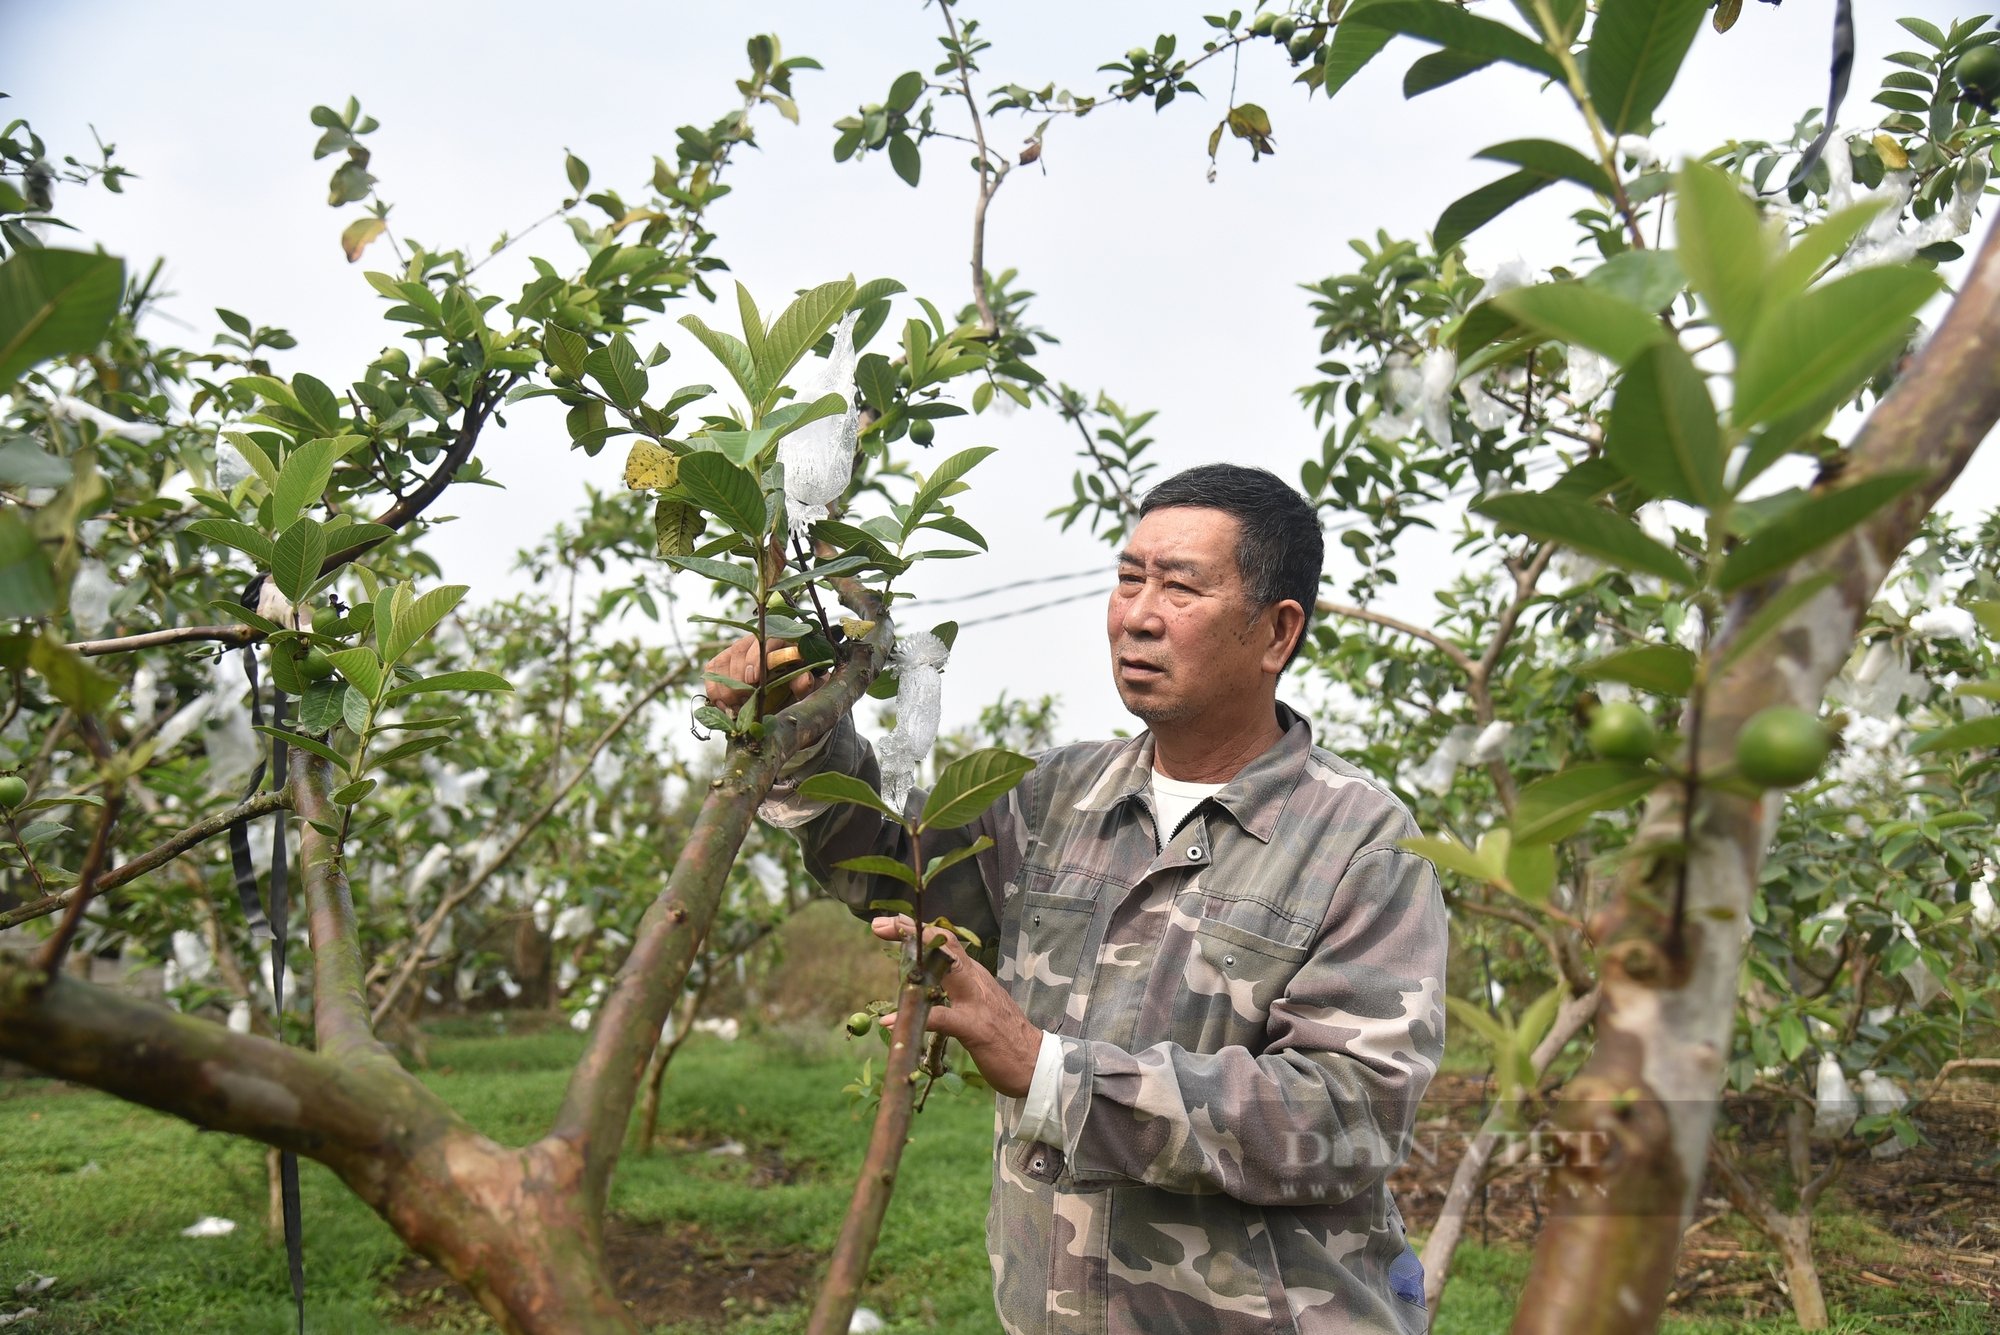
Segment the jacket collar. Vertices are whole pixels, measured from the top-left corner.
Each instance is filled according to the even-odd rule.
[[[1246,833],[1268,844],[1285,807],[1304,772],[1312,745],[1311,729],[1304,717],[1282,703],[1275,705],[1283,732],[1279,740],[1248,764],[1213,797]],[[1080,811],[1108,811],[1149,791],[1153,770],[1154,740],[1149,730],[1125,743],[1074,808]]]

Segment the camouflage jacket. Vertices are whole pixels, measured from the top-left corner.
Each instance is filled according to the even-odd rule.
[[[998,1313],[1009,1335],[1068,1335],[1072,1332],[1358,1332],[1418,1335],[1427,1328],[1420,1271],[1384,1178],[1407,1154],[1420,1099],[1442,1056],[1447,920],[1433,867],[1396,843],[1416,831],[1405,808],[1349,764],[1312,744],[1307,722],[1280,705],[1284,736],[1160,843],[1152,827],[1152,738],[1070,745],[1043,754],[1028,779],[969,828],[924,836],[925,860],[985,833],[995,846],[947,871],[925,896],[924,916],[943,914],[999,944],[997,975],[1033,1022],[1061,1039],[1060,1148],[1015,1137],[1022,1100],[998,1097],[988,1239]],[[764,804],[765,819],[795,832],[814,877],[863,917],[871,899],[907,896],[907,888],[833,868],[866,852],[907,858],[902,830],[868,809],[804,801],[785,784]],[[844,723],[813,763],[878,782],[873,751]]]

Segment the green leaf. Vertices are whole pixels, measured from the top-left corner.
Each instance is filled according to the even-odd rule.
[[[578,333],[552,323],[545,325],[542,344],[545,357],[550,364],[572,379],[580,379],[584,373],[585,360],[590,350],[584,338]]]
[[[1393,35],[1389,29],[1354,20],[1369,8],[1392,2],[1389,0],[1354,0],[1335,27],[1324,58],[1322,88],[1326,96],[1331,97],[1343,87],[1387,45]]]
[[[322,733],[342,722],[344,697],[349,688],[344,681],[330,680],[309,683],[299,701],[297,720],[299,727],[307,732]]]
[[[834,864],[835,868],[869,876],[887,876],[913,887],[917,884],[917,873],[907,864],[899,860],[881,855],[866,855],[841,861]]]
[[[290,746],[327,760],[343,771],[347,769],[347,760],[324,742],[284,729],[268,725],[255,725],[255,731],[282,742]]]
[[[40,248],[18,250],[0,266],[0,392],[10,388],[21,375],[40,362],[90,350],[98,344],[118,310],[124,290],[122,261],[106,255]]]
[[[1490,183],[1454,201],[1440,215],[1433,229],[1433,245],[1440,254],[1449,251],[1473,232],[1511,207],[1548,186],[1555,178],[1542,173],[1523,170]]]
[[[320,524],[309,516],[295,519],[280,535],[271,551],[271,577],[279,590],[293,603],[302,602],[318,579],[327,551],[325,534]]]
[[[475,670],[457,670],[438,674],[401,685],[390,691],[384,701],[391,702],[418,694],[449,691],[478,692],[506,692],[515,689],[505,677],[491,672]]]
[[[1508,25],[1472,14],[1442,0],[1391,0],[1348,12],[1341,22],[1365,24],[1423,40],[1448,49],[1515,64],[1559,81],[1564,76],[1560,65],[1539,42]]]
[[[197,520],[187,525],[188,532],[242,551],[263,567],[270,567],[273,555],[273,542],[262,531],[237,521],[214,518]]]
[[[913,70],[899,75],[891,85],[885,105],[891,111],[906,111],[916,103],[924,88],[924,78],[921,72]]]
[[[901,815],[889,807],[875,790],[858,778],[843,774],[829,772],[811,776],[799,784],[797,791],[799,796],[812,800],[865,806],[895,820],[901,820]]]
[[[980,835],[970,843],[929,860],[924,873],[924,880],[927,886],[942,872],[993,847],[995,842],[990,836]]]
[[[1507,888],[1519,897],[1540,904],[1545,904],[1554,887],[1557,867],[1554,849],[1550,844],[1514,843],[1507,849],[1505,861]]]
[[[1411,837],[1398,841],[1401,847],[1427,859],[1440,869],[1454,872],[1479,882],[1494,882],[1504,875],[1503,869],[1482,858],[1473,850],[1449,838]]]
[[[1880,213],[1886,202],[1882,199],[1868,199],[1831,215],[1809,228],[1794,241],[1790,250],[1778,258],[1772,267],[1767,282],[1771,300],[1781,300],[1803,293],[1824,268],[1844,253],[1855,237]]]
[[[2000,747],[2000,714],[1966,721],[1937,730],[1920,734],[1912,746],[1912,754],[1954,753],[1974,748]]]
[[[1585,64],[1586,90],[1608,132],[1615,136],[1642,130],[1675,80],[1710,0],[1604,0],[1591,33]]]
[[[1726,593],[1776,573],[1803,556],[1835,540],[1927,476],[1923,471],[1890,473],[1868,478],[1835,491],[1817,494],[1773,518],[1727,556],[1718,578],[1718,588]]]
[[[1679,646],[1654,644],[1625,648],[1586,663],[1578,668],[1578,674],[1589,679],[1618,681],[1658,694],[1677,697],[1686,695],[1693,683],[1696,657],[1688,650]]]
[[[1724,499],[1725,446],[1704,377],[1676,342],[1662,338],[1634,359],[1619,383],[1605,435],[1605,453],[1621,471],[1657,496],[1674,498],[1708,508]]]
[[[327,657],[338,672],[362,694],[372,700],[379,692],[382,679],[382,666],[374,651],[365,646],[328,652]]]
[[[13,436],[0,445],[0,484],[36,487],[61,487],[72,480],[73,470],[69,461],[44,453],[29,436]]]
[[[294,396],[302,412],[316,429],[330,437],[337,437],[344,433],[340,402],[325,383],[306,373],[294,374],[292,382]]]
[[[1611,762],[1589,762],[1537,780],[1521,790],[1512,824],[1517,844],[1550,843],[1561,840],[1581,828],[1595,812],[1627,805],[1653,789],[1665,776],[1644,766]]]
[[[1552,1026],[1567,990],[1564,984],[1558,983],[1537,997],[1522,1014],[1515,1027],[1521,1048],[1531,1053]]]
[[[751,569],[726,561],[687,555],[669,555],[664,558],[676,568],[685,569],[709,579],[729,584],[748,593],[754,594],[757,586],[756,572]]]
[[[1566,180],[1580,184],[1608,199],[1614,195],[1613,182],[1600,164],[1572,147],[1555,141],[1536,139],[1523,139],[1497,144],[1476,153],[1475,158],[1513,164],[1546,177],[1551,181]]]
[[[331,794],[331,799],[336,805],[351,806],[368,796],[377,787],[378,781],[372,778],[359,780],[341,787]]]
[[[977,446],[961,451],[944,460],[926,477],[913,498],[908,513],[913,522],[930,511],[942,499],[947,488],[996,451],[994,447]]]
[[[1616,513],[1591,504],[1548,493],[1521,493],[1493,497],[1474,506],[1473,510],[1509,527],[1571,548],[1628,569],[1646,572],[1682,585],[1696,584],[1693,573],[1675,552],[1646,535],[1638,525]]]
[[[118,693],[119,683],[96,668],[79,654],[51,637],[45,635],[34,639],[28,650],[28,666],[43,677],[51,693],[61,703],[80,714],[96,715],[111,703]]]
[[[1622,366],[1666,336],[1656,314],[1608,292],[1581,282],[1563,282],[1514,289],[1494,297],[1491,303],[1522,323],[1554,339],[1597,351]]]
[[[889,138],[887,146],[888,155],[892,166],[898,176],[908,185],[914,188],[919,184],[922,166],[921,154],[916,145],[906,134],[898,133]]]
[[[1750,619],[1732,636],[1717,663],[1717,675],[1786,622],[1790,616],[1832,582],[1835,576],[1830,572],[1823,573],[1790,583],[1764,602]]]
[[[642,402],[649,387],[649,376],[629,338],[621,333],[613,337],[607,345],[589,352],[584,360],[584,369],[603,389],[607,397],[619,408],[629,412]]]
[[[306,506],[317,501],[327,489],[333,468],[339,459],[364,441],[360,436],[343,436],[336,438],[317,438],[297,447],[284,459],[270,497],[272,530],[282,533],[288,529]]]
[[[1035,760],[1000,748],[988,748],[974,752],[951,763],[942,771],[925,804],[918,829],[955,828],[969,823],[984,813],[992,803],[1019,784],[1035,767]]]
[[[679,489],[704,510],[720,518],[739,534],[754,541],[762,537],[765,530],[766,510],[764,493],[755,478],[719,453],[708,451],[699,451],[682,457],[679,476]]]
[[[223,431],[222,436],[236,448],[260,479],[269,487],[276,487],[279,471],[264,448],[250,433],[237,431]]]
[[[385,767],[399,760],[426,752],[448,744],[453,738],[444,734],[431,734],[410,739],[380,755],[370,757],[369,765],[371,769]]]
[[[1695,290],[1704,298],[1720,329],[1737,348],[1743,348],[1754,331],[1767,288],[1768,247],[1755,206],[1744,196],[1735,177],[1708,164],[1691,163],[1681,172],[1678,183],[1676,221],[1679,260]]]
[[[778,316],[755,359],[756,378],[767,389],[759,408],[768,410],[780,384],[847,310],[855,295],[855,283],[851,277],[819,285],[801,294]]]
[[[1402,91],[1407,101],[1490,67],[1495,62],[1490,58],[1444,49],[1429,53],[1415,61],[1405,73]]]
[[[1797,1061],[1807,1048],[1809,1039],[1803,1022],[1797,1013],[1787,1012],[1779,1017],[1777,1029],[1782,1051],[1787,1061]]]
[[[764,401],[750,348],[741,340],[727,333],[712,329],[696,316],[690,314],[682,316],[679,323],[691,332],[725,368],[742,391],[747,402],[754,405]]]
[[[1493,1049],[1496,1055],[1508,1049],[1512,1042],[1511,1031],[1480,1007],[1460,997],[1448,995],[1445,999],[1451,1020],[1464,1025],[1475,1033]]]
[[[1665,250],[1625,251],[1584,275],[1584,284],[1617,297],[1642,310],[1657,313],[1668,305],[1686,286],[1687,279],[1674,252]]]
[[[388,632],[383,641],[382,656],[386,664],[395,664],[411,648],[430,634],[437,624],[456,607],[468,591],[468,586],[446,585],[433,589],[419,597],[405,601],[409,592],[409,585],[398,588]]]
[[[1908,339],[1910,319],[1941,287],[1936,273],[1909,266],[1882,266],[1852,273],[1767,309],[1742,351],[1736,378],[1734,421],[1741,429],[1782,418],[1817,417],[1845,402]]]

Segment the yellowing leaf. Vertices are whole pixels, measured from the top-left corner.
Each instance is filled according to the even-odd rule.
[[[640,439],[633,443],[624,472],[624,481],[627,488],[639,490],[658,490],[673,487],[678,479],[679,459],[672,452],[650,440]]]
[[[386,220],[373,216],[357,219],[342,231],[341,244],[349,263],[357,262],[366,247],[386,230]]]
[[[1903,170],[1909,167],[1908,153],[1897,140],[1887,133],[1878,133],[1873,138],[1873,143],[1886,169],[1891,170]]]
[[[875,629],[877,623],[872,620],[866,620],[851,618],[843,618],[840,624],[844,635],[852,639],[859,639],[865,637]]]
[[[691,555],[705,526],[705,518],[696,507],[670,497],[661,496],[655,511],[656,554],[663,557]]]

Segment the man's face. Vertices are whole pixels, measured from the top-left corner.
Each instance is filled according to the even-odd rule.
[[[1280,668],[1289,645],[1276,647],[1272,609],[1253,610],[1236,560],[1240,524],[1232,515],[1211,508],[1175,507],[1153,511],[1138,523],[1119,558],[1118,583],[1108,602],[1107,630],[1116,687],[1129,711],[1150,725],[1195,722],[1216,711],[1236,710]]]

